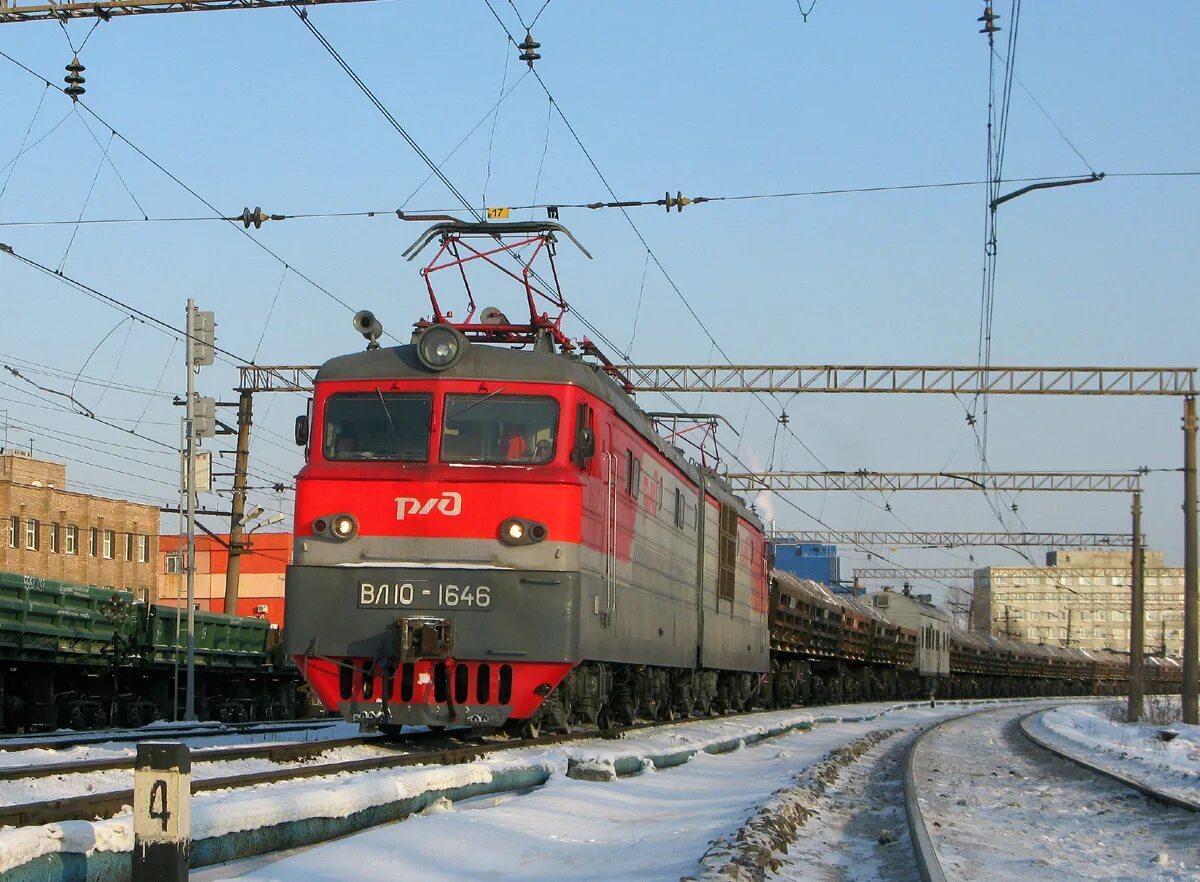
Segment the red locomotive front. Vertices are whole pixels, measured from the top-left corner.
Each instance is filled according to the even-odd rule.
[[[409,346],[335,359],[323,368],[316,381],[309,461],[297,480],[295,563],[287,587],[290,631],[319,633],[316,645],[297,647],[307,678],[327,708],[342,709],[348,719],[387,725],[465,723],[498,725],[511,717],[527,719],[578,657],[569,620],[577,599],[583,473],[574,463],[576,388],[529,380],[528,354],[475,347],[450,337],[467,351],[451,377],[431,379]]]

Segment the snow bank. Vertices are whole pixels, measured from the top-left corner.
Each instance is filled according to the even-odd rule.
[[[721,837],[712,844],[700,861],[702,872],[698,877],[687,876],[682,882],[723,882],[742,879],[761,879],[780,868],[785,861],[789,846],[816,810],[815,806],[827,787],[836,781],[843,767],[853,762],[877,744],[897,733],[899,729],[881,729],[868,734],[832,751],[826,758],[796,775],[790,785],[775,792],[740,828],[732,838]]]
[[[314,819],[345,819],[367,810],[408,801],[431,794],[430,801],[448,792],[456,792],[475,785],[484,788],[500,779],[516,776],[544,780],[559,769],[551,762],[492,761],[448,766],[419,766],[285,782],[244,789],[205,792],[192,797],[192,843]],[[133,845],[132,816],[124,814],[110,819],[92,822],[78,821],[0,831],[0,875],[49,854],[131,853]]]
[[[1112,719],[1104,703],[1061,707],[1036,715],[1028,721],[1033,732],[1056,748],[1081,757],[1101,767],[1136,780],[1153,788],[1191,802],[1200,802],[1200,726],[1175,723],[1168,726],[1124,723]],[[1171,741],[1163,741],[1159,735],[1164,729],[1177,733]]]

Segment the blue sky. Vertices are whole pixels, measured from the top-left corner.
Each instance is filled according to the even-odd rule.
[[[533,29],[542,46],[538,72],[621,199],[653,199],[665,192],[719,196],[975,180],[984,177],[988,49],[975,20],[982,4],[820,3],[805,23],[791,3],[552,3]],[[749,363],[975,363],[983,240],[983,187],[698,204],[679,214],[643,207],[630,215],[675,282],[731,360]],[[99,25],[83,50],[88,105],[125,137],[228,215],[255,206],[281,213],[456,208],[436,180],[416,191],[429,172],[288,10],[129,17]],[[399,255],[421,229],[389,217],[285,221],[246,236],[218,222],[85,226],[57,226],[0,226],[0,243],[173,323],[188,296],[217,313],[221,345],[264,363],[314,363],[357,347],[349,311],[296,275],[301,271],[354,308],[372,308],[398,336],[429,308],[416,269]],[[1198,178],[1122,178],[1025,196],[1001,208],[993,363],[1197,365],[1196,247]],[[312,19],[432,157],[442,159],[510,87],[511,94],[443,168],[476,205],[504,204],[590,202],[609,194],[483,3],[372,2],[310,9]],[[1108,172],[1199,171],[1197,65],[1187,4],[1029,3],[1022,14],[1015,72],[1094,170]],[[132,217],[195,217],[209,211],[117,138],[101,165],[108,130],[3,58],[0,62],[0,222],[77,219]],[[33,375],[66,392],[75,373],[118,384],[163,389],[165,398],[80,382],[75,396],[106,418],[138,420],[138,432],[175,444],[182,355],[168,338],[9,259],[0,260],[0,362],[52,366],[66,376]],[[989,458],[995,470],[1177,468],[1181,461],[1178,400],[994,399]],[[653,264],[640,288],[647,253],[618,211],[563,211],[562,219],[595,255],[591,263],[564,247],[560,264],[569,300],[623,348],[630,343],[637,362],[717,362],[721,357]],[[791,427],[828,468],[922,470],[979,466],[962,405],[947,396],[810,396],[771,404],[788,409]],[[55,408],[53,397],[1,373],[0,407],[10,418],[9,441],[71,460],[74,480],[168,500],[175,460],[164,449]],[[807,495],[793,501],[839,529],[1000,529],[999,520],[977,494]],[[1014,87],[1005,176],[1084,175],[1086,166],[1019,86]],[[1024,494],[1016,502],[1032,530],[1128,530],[1127,498]],[[286,479],[301,461],[286,441],[300,397],[260,400],[255,463],[263,478]],[[57,23],[0,26],[0,49],[57,83],[72,52]],[[1154,473],[1146,479],[1146,533],[1177,564],[1182,556],[1179,474]],[[742,434],[724,438],[748,460],[770,463],[775,423],[759,401],[710,397],[692,405],[723,410]],[[904,565],[965,565],[968,552],[882,552]],[[794,438],[778,436],[775,467],[819,468]],[[228,399],[237,374],[224,365],[203,372],[200,391]],[[817,524],[778,500],[773,509],[781,527],[816,528]],[[62,124],[8,170],[41,101],[29,141]],[[511,5],[492,1],[512,32],[524,36]],[[974,549],[978,561],[1017,561],[1005,550]],[[68,27],[76,47],[92,26],[83,20]],[[289,498],[267,493],[257,500],[287,510]],[[516,2],[527,21],[541,3]],[[248,240],[270,246],[291,271]]]

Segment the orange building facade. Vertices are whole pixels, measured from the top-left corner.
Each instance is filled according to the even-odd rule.
[[[279,627],[283,627],[284,605],[284,582],[286,567],[291,560],[292,534],[262,532],[247,536],[248,549],[242,553],[237,610],[238,615],[264,618]],[[223,534],[218,540],[206,535],[196,536],[196,572],[194,594],[197,606],[202,611],[225,612],[225,591],[229,560],[228,534]],[[159,539],[161,561],[158,597],[161,604],[182,605],[186,602],[186,585],[184,569],[185,542],[177,535],[161,535]]]

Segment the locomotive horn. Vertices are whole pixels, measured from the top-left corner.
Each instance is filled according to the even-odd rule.
[[[368,349],[379,349],[378,338],[383,334],[383,327],[370,310],[360,310],[355,315],[352,321],[354,328],[368,340]]]

